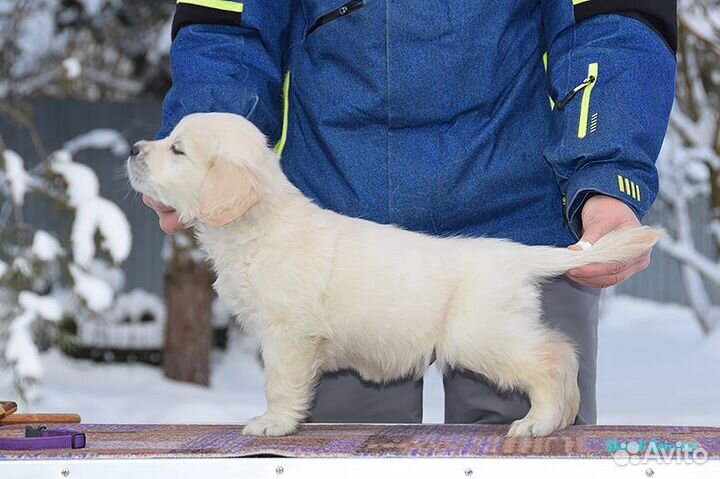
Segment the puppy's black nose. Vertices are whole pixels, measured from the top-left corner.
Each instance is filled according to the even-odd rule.
[[[140,152],[140,150],[137,144],[136,144],[132,146],[130,150],[130,156],[137,156]]]

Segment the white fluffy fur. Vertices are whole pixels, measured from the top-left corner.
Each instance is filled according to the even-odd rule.
[[[182,220],[193,226],[217,273],[216,291],[261,343],[266,373],[267,411],[247,424],[245,434],[282,435],[292,433],[308,413],[319,373],[345,368],[357,370],[366,381],[383,382],[412,375],[419,378],[429,366],[434,351],[440,368],[464,368],[486,376],[501,387],[527,391],[531,401],[530,413],[510,426],[509,436],[545,436],[572,423],[578,410],[577,363],[575,348],[564,335],[542,324],[538,285],[541,280],[587,264],[626,261],[643,254],[663,233],[645,227],[609,234],[587,250],[578,252],[560,248],[526,246],[499,239],[439,238],[348,217],[320,208],[308,200],[287,180],[264,136],[248,121],[239,116],[215,113],[190,115],[164,140],[141,143],[141,154],[127,162],[132,187],[177,209]],[[222,165],[224,181],[214,184],[209,170]],[[173,145],[185,155],[172,153]]]

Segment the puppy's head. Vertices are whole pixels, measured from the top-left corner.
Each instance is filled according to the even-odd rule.
[[[261,201],[261,181],[270,151],[267,147],[266,138],[253,124],[241,116],[222,113],[199,113],[186,116],[166,139],[155,141],[142,141],[135,144],[127,163],[127,168],[130,181],[135,190],[154,198],[177,210],[181,221],[185,223],[197,220],[214,227],[223,226],[241,216]]]

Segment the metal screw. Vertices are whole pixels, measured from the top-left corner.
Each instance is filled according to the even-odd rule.
[[[284,469],[283,466],[277,466],[275,470],[276,474],[280,475],[284,473]]]
[[[69,469],[68,468],[64,468],[63,470],[62,468],[61,475],[64,477],[68,477],[70,473]]]
[[[649,478],[654,476],[655,474],[654,470],[652,468],[648,468],[645,472],[646,476],[649,477]]]
[[[472,476],[473,474],[473,470],[470,468],[466,468],[464,472],[465,476],[468,477]]]

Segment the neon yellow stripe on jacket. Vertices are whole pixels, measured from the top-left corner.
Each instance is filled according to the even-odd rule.
[[[288,71],[285,76],[283,88],[283,121],[282,128],[281,137],[279,141],[275,147],[275,151],[278,156],[281,157],[286,141],[288,128],[289,106],[290,71]]]
[[[234,12],[243,12],[244,4],[228,0],[177,0],[177,4],[189,4],[220,10]]]
[[[548,52],[543,53],[543,63],[546,74],[548,73]],[[555,103],[552,97],[549,94],[549,99],[551,107],[551,110],[554,110],[555,106]]]
[[[598,80],[598,63],[591,63],[588,68],[588,78],[594,78],[595,80],[590,83],[584,88],[581,105],[580,117],[578,129],[578,138],[582,139],[586,137],[588,128],[588,119],[590,104],[591,93]]]

